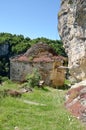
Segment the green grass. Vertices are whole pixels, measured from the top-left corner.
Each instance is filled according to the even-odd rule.
[[[65,96],[65,90],[63,91],[59,91],[59,90],[47,87],[44,88],[46,89],[38,89],[36,88],[30,93],[23,94],[21,98],[6,97],[0,99],[0,130],[15,130],[15,126],[19,128],[19,130],[86,130],[86,127],[79,121],[75,118],[66,110],[64,106]],[[7,87],[8,88],[17,88],[17,84],[7,83],[6,82],[2,88],[4,88],[3,89]],[[33,104],[25,103],[24,104],[24,100],[31,101],[33,102]],[[39,104],[35,105],[34,102]],[[41,104],[44,104],[44,106],[42,105]],[[0,88],[1,90],[1,86]]]

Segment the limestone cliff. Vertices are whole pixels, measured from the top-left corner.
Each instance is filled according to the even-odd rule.
[[[0,44],[0,57],[5,56],[7,56],[9,53],[9,44],[7,43],[3,44]]]
[[[86,79],[86,0],[62,0],[61,3],[61,9],[58,15],[59,22],[58,27],[59,33],[64,45],[66,51],[68,55],[69,63],[70,72],[71,76],[77,80],[78,81],[85,79]]]
[[[10,52],[10,47],[8,43],[6,42],[7,43],[3,43],[1,44],[0,42],[0,76],[9,76],[9,67],[10,69],[9,64],[9,58],[10,54],[9,56]]]

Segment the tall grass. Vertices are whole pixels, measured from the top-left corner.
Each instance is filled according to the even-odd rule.
[[[74,117],[65,109],[64,104],[65,98],[65,94],[66,90],[62,91],[48,87],[45,87],[45,89],[40,89],[34,88],[33,92],[29,93],[23,94],[21,98],[14,98],[9,96],[0,99],[0,130],[15,130],[15,126],[16,128],[17,126],[18,130],[86,130],[86,127],[79,121]],[[3,88],[9,87],[12,88],[17,88],[17,84],[7,83],[9,84],[5,83]],[[24,101],[28,101],[29,102],[24,102]],[[38,103],[39,104],[34,104],[34,103]],[[33,103],[30,103],[31,102]],[[41,105],[42,104],[44,105]]]

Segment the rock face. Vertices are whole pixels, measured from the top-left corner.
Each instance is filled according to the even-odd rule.
[[[5,42],[7,43],[3,43],[1,44],[0,42],[0,76],[9,76],[9,61],[10,51],[10,47],[9,43]]]
[[[58,15],[59,22],[58,27],[60,36],[62,40],[66,51],[68,55],[69,62],[68,65],[70,69],[70,73],[72,77],[78,81],[82,81],[82,80],[86,79],[86,0],[62,0],[61,3],[61,9]]]
[[[3,56],[4,56],[8,55],[9,51],[9,44],[7,43],[8,44],[4,43],[6,44],[1,44],[0,47],[0,57]]]
[[[79,87],[69,89],[66,96],[66,100],[65,105],[68,110],[76,117],[86,124],[86,86],[82,86],[84,85],[80,86],[77,86]]]

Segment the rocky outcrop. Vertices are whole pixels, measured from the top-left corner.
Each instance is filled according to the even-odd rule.
[[[3,43],[1,44],[0,42],[0,76],[8,76],[9,78],[9,61],[10,51],[10,47],[9,43],[5,42],[7,43]]]
[[[86,86],[80,85],[82,86],[77,86],[79,87],[69,89],[66,96],[66,100],[65,105],[68,110],[76,117],[86,124]]]
[[[86,79],[86,0],[62,0],[61,3],[61,9],[58,15],[59,22],[58,27],[59,33],[64,45],[66,51],[68,55],[69,62],[68,65],[70,69],[70,73],[72,77],[78,81],[82,81],[82,80]]]
[[[3,56],[4,56],[8,55],[9,51],[9,44],[7,43],[3,44],[0,44],[0,57]]]

